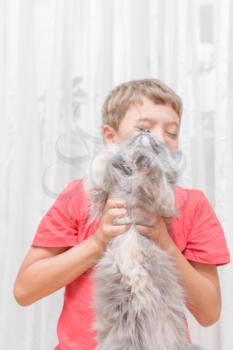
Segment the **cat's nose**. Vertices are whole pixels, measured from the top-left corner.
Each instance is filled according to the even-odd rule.
[[[138,158],[136,160],[136,165],[138,165],[142,163],[144,160],[145,162],[146,157],[142,155],[138,156]]]
[[[135,161],[135,164],[137,168],[146,167],[149,165],[149,161],[148,157],[147,157],[143,155],[139,155]]]
[[[140,137],[139,141],[142,146],[147,147],[150,145],[150,140],[149,142],[150,136],[149,132],[151,131],[146,132],[148,131],[143,131],[140,136]],[[147,130],[149,129],[145,129],[143,130]]]

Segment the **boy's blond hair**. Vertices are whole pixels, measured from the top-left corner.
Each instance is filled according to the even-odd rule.
[[[103,125],[108,124],[116,130],[118,130],[120,123],[127,111],[129,107],[133,104],[142,104],[142,98],[146,97],[156,104],[170,104],[181,119],[182,111],[182,100],[173,90],[158,79],[144,79],[142,80],[133,80],[119,85],[112,90],[106,98],[102,108],[102,121]]]

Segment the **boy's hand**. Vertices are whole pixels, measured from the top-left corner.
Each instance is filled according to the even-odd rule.
[[[159,244],[160,242],[161,234],[166,236],[167,231],[165,223],[163,217],[150,213],[147,212],[141,208],[134,208],[133,210],[133,214],[135,218],[135,226],[139,233],[146,236],[151,239],[155,242]]]
[[[122,224],[114,225],[114,219],[128,215],[127,214],[127,210],[124,201],[120,199],[110,198],[106,203],[101,220],[100,224],[96,231],[93,235],[93,239],[100,245],[105,248],[109,241],[116,236],[125,232],[129,229],[130,225]]]

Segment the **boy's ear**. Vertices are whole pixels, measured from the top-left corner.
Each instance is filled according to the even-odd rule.
[[[103,139],[105,144],[115,144],[119,142],[119,138],[117,132],[114,128],[107,124],[104,124],[102,127],[102,131]]]

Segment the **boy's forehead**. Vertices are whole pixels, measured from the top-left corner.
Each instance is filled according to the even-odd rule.
[[[176,112],[170,104],[156,104],[145,97],[142,104],[134,104],[130,105],[124,117],[128,117],[132,120],[130,121],[141,122],[147,122],[149,123],[156,122],[159,120],[163,121],[168,124],[173,124],[178,127],[179,127],[180,121],[178,114]]]

